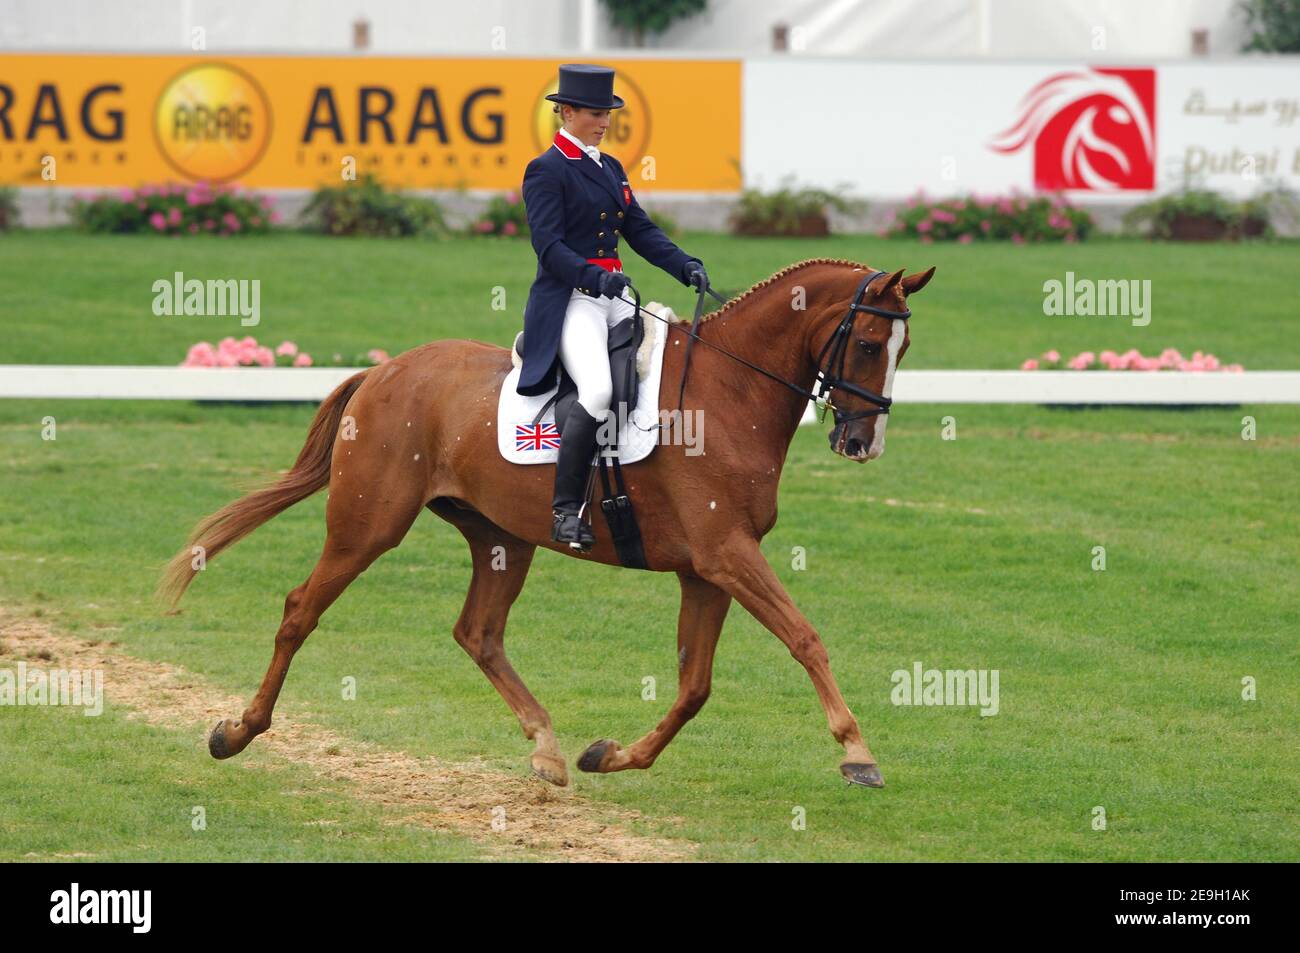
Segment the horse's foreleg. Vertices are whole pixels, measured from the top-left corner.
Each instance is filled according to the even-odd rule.
[[[706,561],[702,574],[729,593],[754,617],[781,640],[809,674],[826,714],[833,736],[845,748],[845,757],[840,766],[841,772],[850,782],[875,787],[884,786],[876,762],[862,738],[858,724],[845,702],[832,674],[826,649],[816,630],[794,604],[753,540],[733,537]]]
[[[517,717],[525,736],[536,743],[530,761],[533,771],[541,778],[560,787],[568,783],[567,768],[555,737],[550,716],[528,689],[507,658],[504,648],[504,632],[509,610],[521,590],[537,548],[502,530],[477,513],[450,514],[434,509],[459,528],[470,545],[473,563],[473,575],[464,606],[454,628],[454,637],[481,669]]]
[[[655,728],[625,750],[614,740],[597,741],[584,752],[578,763],[580,770],[604,773],[631,768],[648,768],[671,741],[684,724],[697,714],[709,697],[713,663],[716,647],[731,600],[727,592],[694,575],[679,573],[682,596],[678,626],[679,691],[674,704]]]

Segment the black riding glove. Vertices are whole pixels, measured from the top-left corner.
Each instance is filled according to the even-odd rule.
[[[630,283],[630,279],[622,272],[607,271],[601,275],[599,290],[600,294],[609,298],[620,298],[623,291]]]
[[[707,283],[708,279],[703,265],[699,261],[692,260],[687,262],[684,269],[686,279],[688,284],[697,288],[702,289]]]

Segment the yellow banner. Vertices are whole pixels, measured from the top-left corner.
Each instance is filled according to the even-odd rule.
[[[350,161],[359,176],[370,171],[387,183],[412,188],[518,188],[527,162],[549,146],[559,121],[545,95],[556,90],[558,60],[476,58],[434,59],[348,57],[227,57],[7,54],[0,57],[0,185],[129,186],[166,181],[236,182],[250,187],[307,188],[340,183]],[[643,190],[736,191],[740,188],[741,65],[739,61],[633,60],[616,63],[615,91],[627,104],[614,112],[602,149],[616,156]]]

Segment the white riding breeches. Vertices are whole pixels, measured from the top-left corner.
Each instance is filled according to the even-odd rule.
[[[634,301],[626,289],[621,298],[591,297],[575,289],[569,301],[561,334],[559,353],[564,368],[577,385],[577,400],[593,418],[601,422],[609,415],[612,393],[608,353],[608,332],[611,327],[635,313]]]

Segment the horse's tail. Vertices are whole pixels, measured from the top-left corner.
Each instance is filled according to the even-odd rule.
[[[172,606],[178,601],[196,574],[195,561],[200,555],[204,561],[211,559],[278,514],[328,485],[333,443],[348,401],[364,380],[368,371],[362,371],[339,385],[322,403],[310,427],[306,441],[292,468],[276,481],[229,504],[202,520],[194,529],[187,545],[172,558],[163,572],[157,591],[159,597]]]

